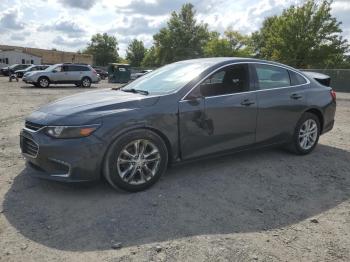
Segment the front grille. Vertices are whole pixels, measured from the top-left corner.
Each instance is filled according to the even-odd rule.
[[[29,129],[33,131],[36,131],[43,127],[45,125],[38,124],[28,121],[25,122],[25,126],[28,130]]]
[[[39,148],[38,147],[38,146],[33,140],[28,138],[24,136],[21,136],[21,143],[22,153],[26,154],[32,157],[36,157],[38,153]]]

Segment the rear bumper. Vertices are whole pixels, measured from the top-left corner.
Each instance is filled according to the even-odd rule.
[[[97,79],[93,79],[92,82],[93,83],[99,83],[101,81],[101,77],[97,77]]]
[[[36,132],[31,132],[27,130],[22,130],[20,136],[20,143],[23,156],[27,159],[27,165],[32,171],[28,173],[35,177],[64,182],[82,182],[98,180],[100,177],[103,154],[102,154],[104,146],[102,142],[92,135],[86,138],[70,139],[54,139],[49,137],[40,131]]]
[[[331,121],[325,125],[322,131],[322,134],[326,133],[332,130],[334,126],[334,122],[336,121],[332,120],[334,121]]]
[[[334,126],[335,120],[336,106],[336,102],[334,101],[333,100],[330,104],[325,107],[323,115],[323,123],[322,134],[323,134],[332,130]]]

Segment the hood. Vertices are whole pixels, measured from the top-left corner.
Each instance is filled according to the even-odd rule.
[[[26,72],[29,74],[34,75],[34,74],[46,72],[45,70],[34,70],[36,71],[32,71]]]
[[[131,93],[110,89],[105,89],[96,91],[86,92],[70,96],[53,102],[42,107],[37,110],[41,113],[59,116],[78,116],[82,114],[87,115],[95,115],[93,116],[104,114],[107,112],[125,109],[132,109],[141,108],[154,105],[158,101],[158,97],[152,96],[147,96],[140,94]]]

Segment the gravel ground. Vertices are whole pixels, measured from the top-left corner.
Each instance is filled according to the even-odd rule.
[[[338,104],[335,127],[331,132],[321,137],[319,145],[311,155],[299,157],[279,149],[270,149],[244,153],[181,165],[170,169],[164,177],[152,188],[144,192],[133,194],[115,191],[102,181],[93,185],[69,185],[40,180],[29,177],[19,150],[19,133],[25,117],[38,106],[67,95],[88,90],[68,86],[43,89],[35,88],[20,82],[9,83],[5,77],[0,78],[0,261],[209,261],[350,261],[350,94],[338,93]],[[107,83],[102,83],[90,89],[114,86]]]

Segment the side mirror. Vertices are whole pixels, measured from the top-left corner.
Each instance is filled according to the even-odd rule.
[[[194,101],[200,98],[204,98],[203,97],[201,93],[200,88],[194,88],[196,89],[191,92],[186,96],[186,100],[189,100]]]

